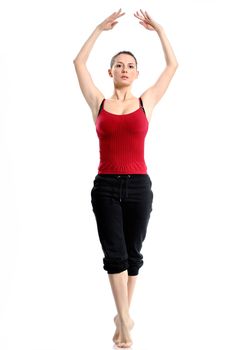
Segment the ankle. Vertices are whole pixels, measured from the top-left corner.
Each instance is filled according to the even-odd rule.
[[[130,314],[124,313],[126,314],[122,314],[118,315],[119,322],[122,324],[127,324],[129,323],[131,319],[129,315]]]

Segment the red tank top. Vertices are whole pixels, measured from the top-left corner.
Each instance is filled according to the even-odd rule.
[[[100,162],[98,169],[98,174],[147,174],[147,169],[144,158],[144,151],[145,137],[147,133],[149,124],[143,107],[141,97],[140,100],[140,107],[136,111],[126,114],[119,115],[108,112],[103,108],[104,100],[102,101],[96,121],[96,130],[99,140]]]

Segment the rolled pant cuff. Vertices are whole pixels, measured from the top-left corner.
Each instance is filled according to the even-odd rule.
[[[129,265],[128,264],[128,260],[121,261],[117,262],[112,261],[109,262],[104,259],[104,267],[103,267],[108,273],[109,274],[113,274],[122,272],[126,270],[128,270]]]
[[[128,275],[131,276],[135,276],[139,274],[139,270],[130,270],[132,271],[128,270]]]

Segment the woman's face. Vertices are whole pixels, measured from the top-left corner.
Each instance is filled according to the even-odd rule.
[[[131,85],[134,80],[138,77],[138,73],[136,65],[134,58],[130,55],[126,54],[120,54],[120,55],[116,57],[115,61],[112,68],[108,70],[109,74],[113,79],[115,86],[119,86],[118,87]]]

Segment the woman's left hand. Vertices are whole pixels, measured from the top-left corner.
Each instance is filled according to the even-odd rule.
[[[162,29],[162,27],[151,18],[149,14],[145,11],[140,10],[141,13],[138,12],[140,11],[135,11],[137,12],[133,15],[141,21],[139,23],[145,27],[146,29],[151,30],[155,30],[157,31]]]

